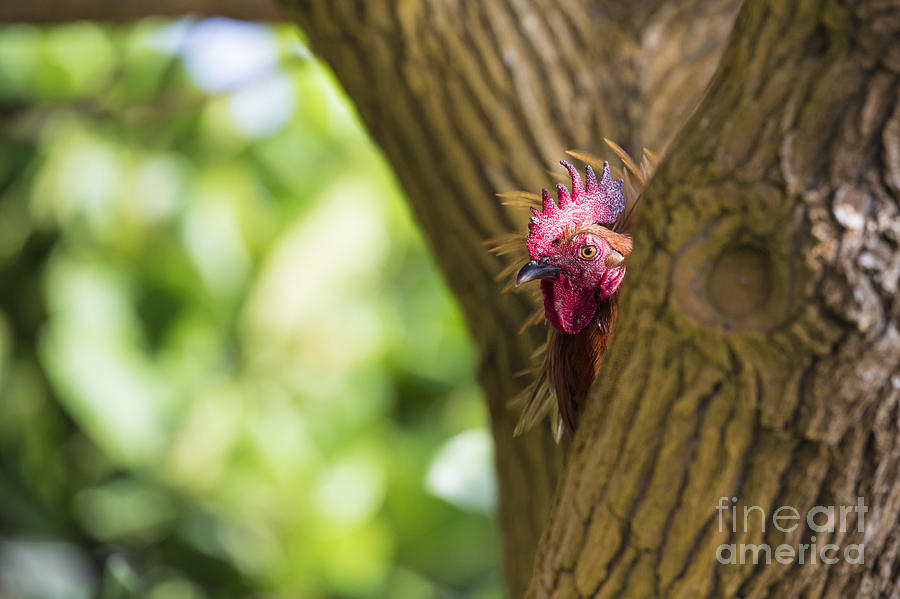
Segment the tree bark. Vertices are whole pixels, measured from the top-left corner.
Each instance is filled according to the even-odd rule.
[[[896,597],[900,591],[900,465],[898,287],[900,231],[900,2],[747,1],[707,96],[677,138],[648,190],[635,233],[635,251],[625,290],[618,339],[608,356],[571,452],[547,531],[541,543],[528,597]],[[864,565],[824,564],[720,565],[716,558],[720,544],[812,544],[865,544]],[[861,496],[868,509],[864,534],[853,524],[823,533],[804,523],[788,534],[743,518],[742,506],[760,506],[770,517],[779,506],[794,506],[802,516],[814,506],[854,505]],[[715,505],[738,498],[737,525],[719,524]]]
[[[506,404],[528,382],[513,374],[530,364],[530,356],[544,335],[537,328],[522,336],[517,331],[534,307],[524,295],[502,295],[494,274],[504,265],[485,251],[483,240],[500,234],[525,230],[527,216],[502,207],[494,195],[515,188],[536,190],[548,183],[547,169],[553,168],[568,148],[579,147],[602,152],[602,136],[608,136],[635,150],[642,144],[662,150],[698,100],[717,63],[737,7],[735,0],[684,0],[676,6],[654,2],[585,2],[578,0],[497,0],[467,3],[460,0],[366,1],[296,0],[287,3],[319,55],[328,62],[358,108],[361,117],[393,165],[447,280],[459,299],[482,358],[481,379],[488,401],[495,440],[506,578],[511,598],[522,596],[532,572],[535,548],[546,523],[564,455],[543,426],[522,438],[511,437],[516,415]]]

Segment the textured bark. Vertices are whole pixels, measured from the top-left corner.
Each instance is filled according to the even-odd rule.
[[[676,140],[650,186],[639,219],[618,333],[572,449],[548,529],[541,544],[528,597],[897,597],[900,592],[900,429],[900,350],[898,286],[900,233],[900,3],[750,0],[743,9],[710,91]],[[714,509],[721,496],[763,508],[768,515],[781,505],[795,506],[802,515],[813,506],[854,505],[861,496],[868,507],[866,532],[816,532],[804,524],[789,534],[761,525],[720,529]],[[718,565],[715,550],[722,543],[808,544],[814,534],[818,545],[865,543],[865,564]]]
[[[511,597],[521,597],[532,572],[535,547],[546,522],[564,456],[544,426],[520,439],[510,435],[517,416],[506,404],[527,381],[512,374],[530,364],[530,355],[544,334],[536,328],[528,335],[518,335],[517,331],[533,307],[524,295],[501,295],[494,277],[502,265],[486,251],[481,241],[499,234],[524,230],[527,216],[501,207],[494,194],[514,188],[536,190],[549,183],[547,173],[573,146],[602,152],[602,136],[608,136],[631,148],[663,148],[697,102],[716,65],[738,4],[733,0],[688,0],[672,5],[655,2],[585,2],[578,0],[495,0],[471,3],[460,0],[365,1],[308,0],[287,2],[316,50],[333,68],[371,132],[392,163],[452,289],[459,298],[482,357],[481,380],[488,399],[495,439],[506,577]]]

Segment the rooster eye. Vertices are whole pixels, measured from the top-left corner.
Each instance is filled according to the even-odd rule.
[[[588,245],[580,248],[579,252],[580,258],[588,260],[595,258],[598,252],[597,246],[592,245]]]

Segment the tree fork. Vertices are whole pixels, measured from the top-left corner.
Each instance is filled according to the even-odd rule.
[[[547,172],[573,146],[602,152],[602,137],[611,137],[633,150],[642,144],[661,150],[694,106],[714,70],[737,7],[737,0],[685,0],[676,6],[647,1],[630,3],[571,0],[494,0],[490,2],[282,0],[310,38],[313,49],[329,63],[394,168],[445,276],[459,299],[482,358],[480,378],[488,400],[495,440],[506,582],[511,597],[522,597],[532,572],[535,548],[548,516],[564,455],[544,426],[521,438],[511,437],[516,415],[506,404],[528,382],[513,375],[530,364],[533,349],[544,340],[535,327],[527,336],[517,332],[534,307],[521,295],[502,295],[494,274],[504,266],[485,252],[484,239],[525,229],[527,216],[501,207],[494,194],[511,189],[536,190],[547,184]]]

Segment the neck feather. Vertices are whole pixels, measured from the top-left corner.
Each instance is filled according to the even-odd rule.
[[[602,355],[608,347],[617,310],[617,293],[597,304],[596,312],[589,325],[574,335],[562,333],[552,327],[548,339],[547,372],[550,383],[556,394],[560,416],[570,434],[574,433],[588,394],[598,372]]]

